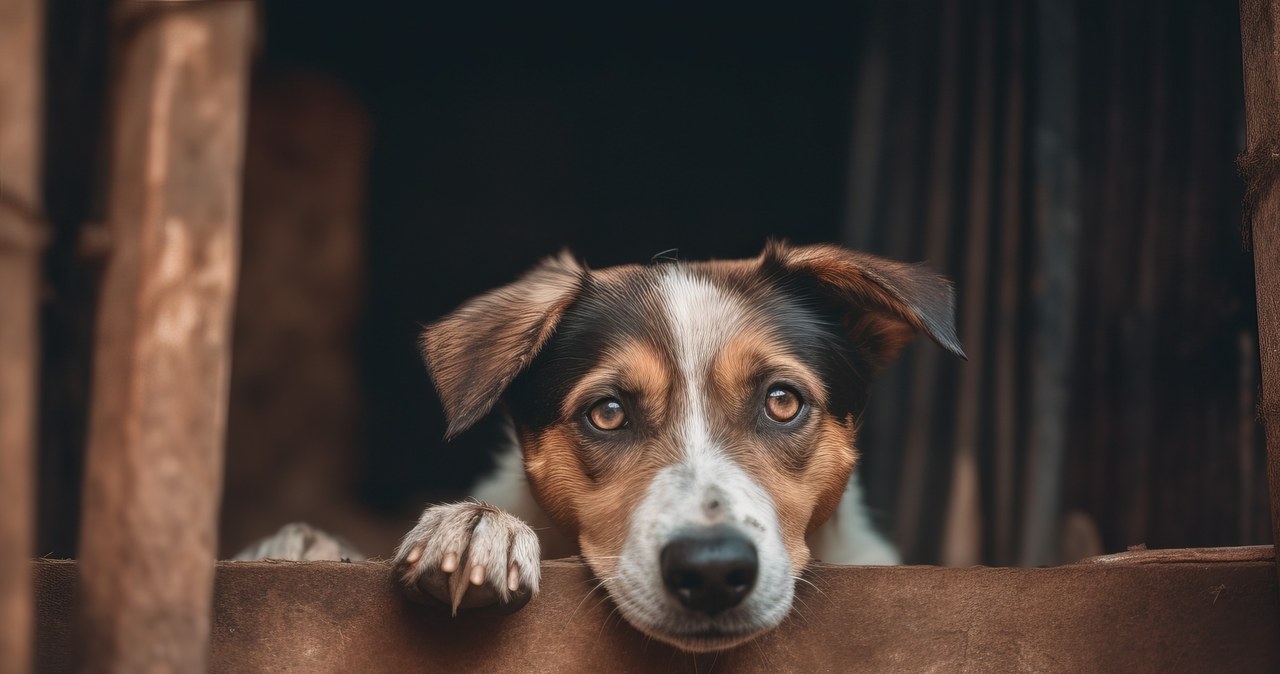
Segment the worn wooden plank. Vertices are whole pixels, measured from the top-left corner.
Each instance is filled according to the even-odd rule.
[[[1260,408],[1268,449],[1268,473],[1271,495],[1273,541],[1280,547],[1280,3],[1275,0],[1241,0],[1240,4],[1247,140],[1247,148],[1240,165],[1246,181],[1246,219],[1252,231],[1259,340],[1258,349],[1262,366],[1262,400]]]
[[[1002,31],[1009,41],[1009,52],[1005,67],[1002,177],[1000,189],[997,300],[994,319],[993,465],[991,482],[995,486],[991,518],[991,553],[987,556],[994,564],[1007,565],[1014,563],[1017,514],[1017,468],[1025,438],[1020,434],[1018,389],[1020,380],[1018,373],[1020,303],[1024,292],[1021,259],[1022,252],[1025,113],[1026,90],[1024,86],[1025,50],[1025,9],[1021,3],[1012,3]]]
[[[955,180],[960,139],[957,131],[961,96],[961,54],[964,48],[962,15],[964,10],[959,0],[946,0],[941,10],[939,46],[936,61],[938,97],[931,130],[930,149],[924,187],[925,208],[922,238],[925,247],[923,256],[934,268],[948,273],[955,204]],[[907,415],[900,414],[896,421],[904,427],[902,445],[902,465],[894,512],[893,538],[906,560],[913,561],[933,552],[937,544],[926,546],[922,540],[941,529],[925,526],[932,513],[927,500],[930,468],[934,459],[931,451],[944,433],[933,424],[912,423],[913,418],[933,415],[938,402],[943,357],[951,357],[927,344],[909,364]]]
[[[36,407],[36,370],[39,362],[38,317],[41,251],[47,234],[40,213],[41,101],[43,9],[41,0],[0,0],[0,117],[0,542],[0,662],[0,674],[28,672],[32,668],[33,604],[28,568],[34,542],[34,471]]]
[[[236,282],[241,175],[252,5],[244,2],[124,3],[118,6],[118,78],[116,83],[108,214],[114,243],[105,275],[96,349],[90,436],[86,464],[81,556],[82,667],[90,671],[199,671],[206,668],[230,350],[232,304]]]
[[[858,92],[859,118],[853,133],[861,148],[850,170],[860,170],[854,178],[849,228],[845,240],[853,247],[900,260],[920,260],[922,240],[915,236],[925,207],[919,193],[920,158],[928,149],[929,111],[918,103],[933,84],[931,74],[937,56],[933,50],[919,48],[911,38],[932,32],[933,26],[923,27],[910,19],[914,4],[879,3],[873,3],[874,14],[869,25]],[[859,434],[859,473],[874,520],[881,527],[894,514],[883,507],[895,501],[897,477],[901,471],[899,449],[905,425],[901,422],[906,400],[906,379],[913,356],[921,347],[904,349],[901,359],[874,376],[873,393],[879,404],[873,404]],[[860,113],[877,96],[887,110],[877,119]],[[871,150],[877,151],[876,163],[860,155]],[[858,169],[868,163],[870,170]]]
[[[949,566],[967,566],[980,563],[985,524],[982,516],[978,456],[986,398],[984,388],[987,377],[986,319],[988,286],[992,281],[989,267],[995,143],[994,112],[996,107],[995,30],[996,18],[992,1],[979,6],[976,78],[969,180],[969,190],[964,270],[960,288],[959,316],[962,344],[966,345],[969,358],[961,372],[956,410],[955,446],[943,543],[942,562]]]
[[[584,565],[568,561],[544,562],[541,595],[516,614],[464,613],[454,620],[444,608],[413,605],[398,595],[384,564],[235,562],[218,564],[211,670],[218,672],[294,671],[305,672],[437,671],[442,672],[843,672],[876,671],[1002,672],[1200,671],[1273,672],[1280,668],[1280,608],[1269,556],[1255,549],[1246,554],[1173,550],[1157,561],[1141,556],[1045,569],[817,566],[800,585],[793,615],[776,630],[735,650],[694,657],[646,638],[622,622]],[[76,596],[74,563],[38,561],[40,670],[65,670],[71,608]]]

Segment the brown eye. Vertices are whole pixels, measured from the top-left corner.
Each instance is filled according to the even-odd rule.
[[[595,403],[590,409],[587,415],[588,420],[592,426],[598,430],[605,431],[617,430],[625,426],[627,419],[625,411],[622,405],[618,400],[611,398],[606,398]]]
[[[765,410],[770,419],[779,423],[786,423],[796,418],[800,412],[803,406],[799,396],[794,390],[783,386],[773,386],[767,392],[765,404]]]

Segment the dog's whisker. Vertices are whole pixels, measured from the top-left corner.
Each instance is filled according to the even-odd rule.
[[[610,612],[602,622],[597,634],[598,639],[604,635],[604,631],[609,624],[609,621],[619,612],[619,608],[615,605],[614,609]]]
[[[793,580],[798,583],[803,583],[809,587],[820,596],[827,597],[827,593],[814,582],[802,576],[792,576]]]
[[[606,584],[610,579],[599,579],[597,583],[587,592],[571,614],[568,622],[572,622],[576,617],[578,613],[589,598]],[[599,602],[594,605],[599,607]]]

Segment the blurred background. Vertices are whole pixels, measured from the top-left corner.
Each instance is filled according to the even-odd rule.
[[[441,412],[415,347],[418,327],[566,246],[594,267],[645,260],[669,248],[689,259],[755,256],[769,236],[804,243],[830,241],[905,260],[926,260],[957,281],[964,364],[922,340],[878,379],[862,431],[863,477],[875,516],[911,563],[1045,565],[1142,544],[1155,547],[1251,544],[1269,541],[1263,443],[1255,415],[1259,382],[1251,259],[1240,230],[1241,187],[1232,163],[1244,145],[1238,16],[1231,2],[872,0],[810,10],[741,7],[663,12],[640,4],[572,8],[275,0],[261,4],[245,161],[243,234],[221,535],[225,555],[297,518],[343,534],[370,555],[387,555],[425,503],[457,498],[491,465],[497,434],[492,421],[445,445]],[[75,556],[97,298],[105,254],[103,192],[117,28],[98,0],[48,0],[44,202],[55,230],[45,259],[39,469],[39,553]]]

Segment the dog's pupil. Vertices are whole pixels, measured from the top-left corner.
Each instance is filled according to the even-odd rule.
[[[615,399],[606,399],[596,404],[592,409],[591,414],[592,422],[602,430],[613,430],[619,428],[625,420],[625,415],[622,405]]]
[[[790,390],[783,388],[773,388],[768,392],[767,401],[767,407],[770,417],[777,421],[784,422],[795,417],[799,410],[799,400]]]

